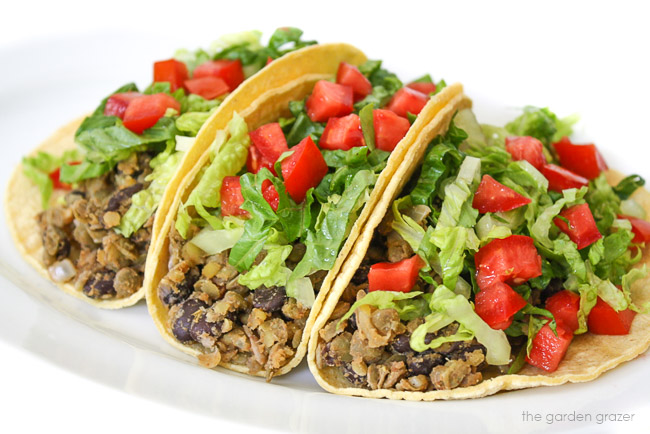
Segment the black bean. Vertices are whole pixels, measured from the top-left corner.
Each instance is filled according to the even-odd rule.
[[[396,336],[393,340],[390,345],[391,349],[394,353],[399,354],[405,355],[413,353],[413,351],[410,345],[410,334],[405,333]]]
[[[187,273],[184,280],[174,286],[167,280],[158,287],[158,294],[161,301],[168,307],[170,307],[186,300],[194,291],[194,285],[201,275],[197,268],[192,268]]]
[[[366,375],[358,375],[352,368],[351,363],[343,363],[342,368],[344,377],[351,383],[356,387],[367,387]]]
[[[92,275],[85,283],[83,289],[83,293],[90,298],[104,298],[116,295],[114,284],[115,273],[108,270],[101,270]]]
[[[220,328],[220,323],[211,322],[207,321],[206,314],[204,311],[200,316],[193,321],[190,327],[189,333],[192,339],[200,343],[200,338],[205,335],[217,337],[221,335]]]
[[[286,291],[284,287],[271,287],[269,288],[262,286],[253,291],[253,306],[269,313],[280,311],[286,300]]]
[[[143,189],[143,184],[137,183],[127,187],[119,190],[113,194],[109,200],[104,212],[115,211],[119,209],[122,202],[130,198],[136,193]]]
[[[337,366],[339,360],[330,353],[331,342],[328,342],[323,348],[321,353],[321,357],[326,366]]]
[[[172,332],[178,341],[185,343],[190,342],[194,340],[190,330],[192,325],[195,320],[195,313],[202,308],[209,307],[206,303],[197,299],[188,299],[181,304],[172,325]]]
[[[348,318],[347,322],[346,331],[353,333],[357,330],[356,313],[354,313]]]
[[[370,268],[370,264],[366,263],[362,263],[359,267],[355,272],[351,280],[355,285],[359,285],[368,282],[368,275]]]
[[[407,356],[407,368],[411,376],[412,375],[429,375],[431,371],[434,367],[445,363],[444,357],[440,354],[431,352],[433,353],[419,353]]]

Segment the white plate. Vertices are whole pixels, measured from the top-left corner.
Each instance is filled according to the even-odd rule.
[[[453,432],[500,432],[506,429],[534,433],[551,426],[544,421],[547,414],[588,413],[593,419],[591,423],[553,422],[553,431],[577,430],[587,432],[648,427],[650,377],[647,353],[590,383],[510,392],[478,400],[429,403],[396,402],[342,397],[324,393],[311,377],[305,362],[290,374],[273,380],[273,384],[220,370],[211,371],[198,367],[195,361],[169,347],[158,334],[143,304],[118,311],[100,311],[65,295],[43,279],[21,260],[7,232],[3,213],[0,234],[0,286],[3,296],[0,306],[0,338],[85,377],[140,396],[222,420],[237,421],[281,431],[316,432]],[[6,48],[0,54],[3,63],[14,68],[0,70],[0,130],[3,134],[0,183],[4,186],[12,169],[24,154],[68,120],[93,108],[100,97],[135,77],[140,84],[147,83],[151,61],[168,56],[171,37],[162,41],[144,35],[95,33],[72,37],[36,41]],[[411,65],[394,68],[400,73],[425,70],[465,80],[467,92],[474,98],[479,121],[500,123],[516,114],[512,108],[528,103],[551,103],[543,97],[546,88],[557,102],[552,107],[562,115],[580,111],[591,135],[578,128],[578,134],[597,141],[610,165],[626,171],[635,170],[650,179],[647,150],[639,151],[634,141],[639,139],[636,121],[643,119],[648,109],[631,95],[617,95],[610,86],[598,99],[603,104],[597,108],[584,86],[576,86],[569,96],[584,99],[559,98],[553,87],[532,89],[529,96],[520,94],[527,84],[514,69],[506,68],[499,74],[467,70],[468,61],[455,68],[453,55],[444,65],[433,64],[420,57]],[[598,413],[635,413],[635,425],[595,423]],[[521,414],[525,411],[541,414],[542,422],[526,422]],[[624,113],[602,110],[621,101],[630,110]],[[392,47],[384,57],[398,56],[398,48]],[[114,68],[110,59],[120,59],[124,67]],[[508,63],[500,60],[489,68],[501,68]],[[37,65],[49,65],[45,78]],[[510,88],[504,73],[516,77]],[[530,75],[532,81],[544,77],[539,72]],[[370,52],[378,55],[382,48],[375,46]],[[549,77],[557,84],[563,81],[557,77]],[[30,56],[39,52],[38,63]],[[647,136],[640,136],[644,144],[648,145]],[[138,53],[148,53],[145,60]]]

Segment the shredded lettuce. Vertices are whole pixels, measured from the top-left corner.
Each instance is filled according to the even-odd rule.
[[[190,112],[180,115],[175,121],[177,129],[182,132],[192,137],[196,136],[202,126],[207,120],[210,116],[210,112]]]
[[[303,277],[288,281],[286,288],[287,295],[296,299],[301,305],[312,308],[315,300],[315,293],[311,281],[308,277]]]
[[[228,249],[232,248],[241,237],[244,231],[244,221],[235,217],[229,216],[222,219],[223,229],[213,229],[209,227],[204,228],[189,241],[208,255],[212,255],[220,253]]]
[[[513,135],[520,136],[531,136],[537,138],[546,145],[559,141],[564,136],[569,136],[572,132],[572,126],[579,120],[578,116],[574,115],[561,119],[547,108],[540,108],[532,106],[526,106],[520,116],[506,125],[506,130]]]
[[[247,273],[240,275],[238,282],[242,285],[246,286],[251,289],[255,289],[262,285],[267,287],[278,286],[285,286],[292,271],[285,266],[285,261],[293,249],[291,245],[266,245],[265,249],[267,253],[263,260],[257,265],[252,267]]]
[[[464,329],[466,334],[472,333],[481,344],[486,347],[487,352],[486,357],[487,363],[493,365],[504,365],[509,363],[511,348],[505,333],[501,330],[495,330],[490,327],[477,315],[469,301],[461,295],[456,294],[444,286],[440,285],[434,292],[430,302],[430,307],[432,311],[444,315],[439,321],[439,324],[443,324],[449,320],[448,324],[454,321],[458,322]]]
[[[481,162],[478,158],[467,156],[461,165],[456,180],[445,187],[445,196],[436,228],[449,227],[453,227],[459,225],[466,227],[474,227],[479,212],[471,206],[473,191],[476,187],[480,178]]]
[[[235,112],[232,119],[228,125],[229,138],[221,147],[215,150],[216,154],[202,175],[200,180],[185,202],[179,209],[175,226],[181,236],[186,238],[191,220],[187,207],[193,206],[199,215],[214,228],[219,229],[219,220],[206,209],[220,207],[220,188],[224,177],[236,174],[245,164],[250,143],[247,126],[243,118]]]
[[[291,280],[306,276],[317,270],[328,270],[332,268],[342,245],[349,233],[360,209],[364,206],[369,197],[369,191],[376,181],[377,175],[368,170],[361,170],[356,173],[349,185],[338,199],[333,196],[329,206],[323,206],[316,222],[314,230],[310,230],[305,237],[306,253],[293,271]]]
[[[530,233],[533,239],[540,245],[549,249],[553,249],[553,243],[550,238],[549,233],[554,226],[553,219],[561,212],[564,207],[569,207],[579,203],[587,192],[587,187],[580,189],[567,189],[563,191],[563,197],[552,204],[543,209],[530,228]]]
[[[35,156],[29,157],[24,157],[22,162],[23,172],[33,183],[37,185],[41,194],[42,208],[47,210],[53,189],[53,182],[49,174],[66,163],[80,159],[80,154],[75,150],[65,152],[59,157],[40,151]]]
[[[116,229],[117,232],[128,238],[143,226],[148,219],[152,216],[157,209],[166,187],[175,173],[181,161],[184,154],[180,152],[173,152],[175,142],[171,141],[169,151],[160,153],[152,159],[150,165],[153,169],[152,173],[147,177],[147,181],[151,181],[147,188],[138,192],[132,196],[131,205],[120,221],[120,225]]]

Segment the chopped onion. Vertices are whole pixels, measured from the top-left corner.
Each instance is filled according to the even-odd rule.
[[[68,281],[73,278],[76,274],[76,270],[72,262],[68,258],[63,260],[55,263],[48,268],[49,274],[53,281],[60,283]]]

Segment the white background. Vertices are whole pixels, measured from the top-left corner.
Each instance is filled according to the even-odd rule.
[[[23,133],[25,152],[42,140],[59,125],[93,108],[103,94],[85,94],[74,87],[88,82],[109,91],[134,78],[141,86],[150,80],[151,62],[169,57],[176,48],[206,46],[220,34],[258,28],[268,36],[275,27],[289,25],[302,28],[307,38],[325,42],[344,41],[357,45],[372,58],[381,58],[406,81],[428,71],[436,78],[464,82],[468,94],[475,99],[484,123],[503,118],[501,114],[486,111],[482,101],[502,101],[506,106],[547,105],[563,116],[577,111],[583,116],[578,132],[597,142],[611,167],[621,167],[650,177],[648,124],[650,89],[648,8],[632,2],[603,3],[542,1],[533,3],[475,2],[366,2],[340,1],[286,3],[277,1],[204,2],[168,2],[104,1],[3,2],[1,6],[0,53],[12,53],[12,59],[21,58],[21,65],[8,64],[1,56],[2,77],[10,77],[0,84],[4,97],[0,102],[0,132],[12,127],[8,120],[17,119],[24,126],[35,112],[8,88],[14,80],[34,80],[34,92],[44,92],[39,114],[47,107],[47,115],[33,120],[33,127]],[[113,389],[54,366],[15,345],[0,340],[0,432],[65,431],[70,433],[214,431],[257,432],[250,428],[189,413]],[[40,42],[44,48],[58,43],[69,48],[69,55],[55,58],[38,49]],[[105,68],[86,62],[85,50],[106,51]],[[65,85],[70,94],[65,100],[48,98],[48,88]],[[609,432],[632,432],[643,427],[614,425],[599,428]]]

